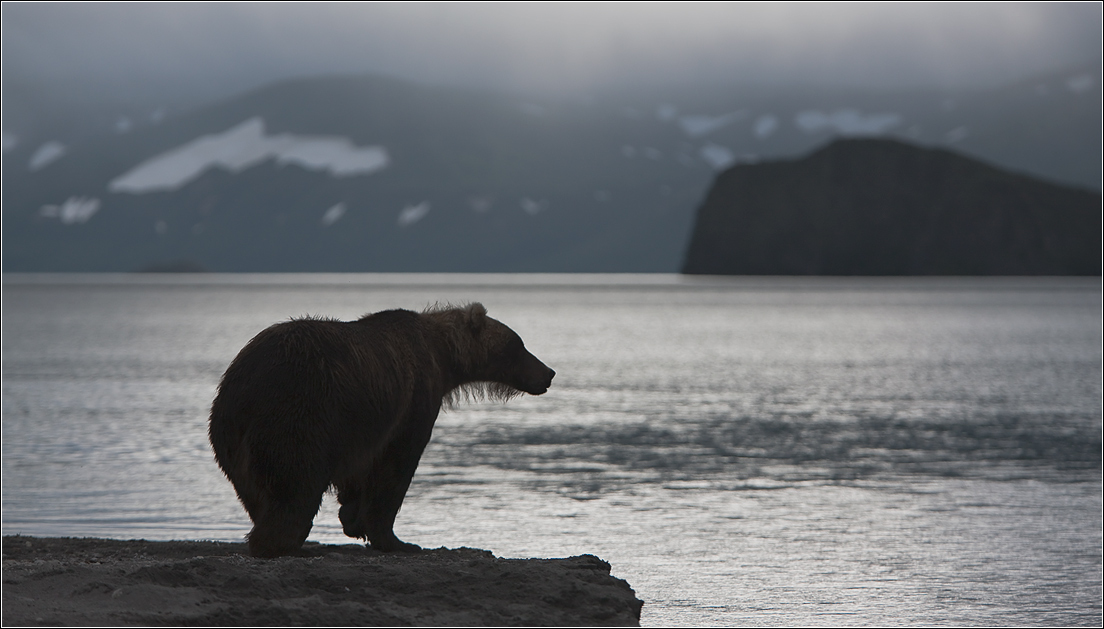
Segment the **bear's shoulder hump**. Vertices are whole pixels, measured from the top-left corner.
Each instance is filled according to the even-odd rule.
[[[412,311],[401,309],[395,309],[377,312],[365,315],[355,322],[360,324],[379,325],[410,324],[419,321],[422,316],[417,313]]]

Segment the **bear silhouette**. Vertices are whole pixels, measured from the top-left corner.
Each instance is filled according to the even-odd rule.
[[[276,324],[259,333],[243,348],[224,373],[211,409],[209,435],[217,463],[230,480],[254,525],[247,538],[253,556],[273,557],[297,553],[308,535],[326,489],[335,487],[340,505],[339,517],[346,535],[365,540],[377,551],[418,551],[421,547],[398,540],[392,527],[442,405],[467,397],[506,400],[523,392],[535,395],[546,393],[555,372],[527,351],[521,338],[511,328],[488,316],[481,303],[459,308],[434,308],[421,313],[403,310],[382,311],[350,322],[319,318],[302,318]]]

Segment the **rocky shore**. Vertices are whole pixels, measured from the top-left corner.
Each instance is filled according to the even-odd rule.
[[[383,554],[355,545],[305,545],[302,556],[268,560],[249,557],[244,544],[212,542],[163,542],[9,536],[3,538],[3,625],[303,625],[570,626],[575,625],[638,626],[642,604],[626,581],[610,576],[610,565],[593,555],[556,559],[502,559],[487,551],[467,548],[426,550],[413,554]]]

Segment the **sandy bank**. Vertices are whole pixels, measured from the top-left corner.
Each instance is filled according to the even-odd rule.
[[[426,550],[416,554],[382,554],[357,545],[305,545],[304,556],[268,560],[249,558],[244,544],[209,542],[154,542],[9,536],[3,538],[3,625],[127,625],[576,625],[639,626],[641,603],[626,582],[611,576],[608,563],[590,555],[559,559],[501,559],[486,551],[466,548]]]

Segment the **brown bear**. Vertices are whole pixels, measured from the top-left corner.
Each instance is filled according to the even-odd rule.
[[[346,536],[363,539],[379,551],[418,551],[418,546],[400,541],[393,532],[394,522],[442,405],[467,397],[488,397],[505,400],[523,392],[536,395],[546,392],[555,373],[525,349],[522,339],[510,328],[487,315],[481,303],[459,308],[433,308],[420,313],[403,310],[382,311],[350,322],[318,318],[295,319],[266,328],[241,350],[221,379],[210,415],[209,436],[218,464],[231,481],[254,526],[246,538],[253,556],[271,557],[297,553],[308,535],[326,489],[334,487],[340,504],[339,518]]]

